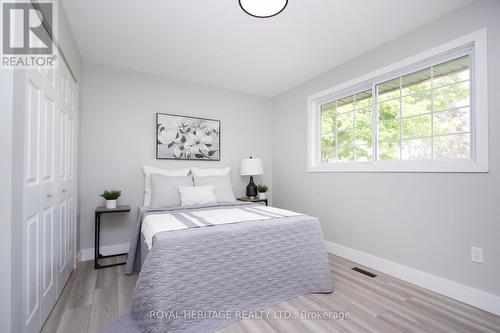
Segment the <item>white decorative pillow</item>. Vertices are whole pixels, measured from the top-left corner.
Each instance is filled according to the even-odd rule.
[[[217,202],[215,197],[214,190],[214,186],[200,186],[196,187],[186,186],[179,186],[179,192],[182,206],[200,205],[204,204],[215,203]]]
[[[151,179],[150,174],[158,174],[166,176],[176,177],[183,176],[187,176],[190,170],[189,168],[177,169],[166,169],[143,165],[143,170],[145,177],[144,201],[144,207],[151,207]]]
[[[217,176],[225,176],[230,174],[231,167],[227,167],[225,168],[204,169],[200,168],[191,168],[191,172],[194,177],[198,177]]]

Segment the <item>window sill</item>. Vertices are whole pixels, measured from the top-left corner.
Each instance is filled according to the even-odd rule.
[[[413,173],[417,172],[424,173],[487,173],[489,170],[487,165],[482,165],[476,162],[467,161],[417,162],[410,161],[406,162],[396,161],[398,162],[350,162],[330,164],[324,164],[310,165],[306,168],[308,173],[376,173],[380,172],[393,173]]]

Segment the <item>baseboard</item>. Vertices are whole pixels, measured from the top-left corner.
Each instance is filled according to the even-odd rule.
[[[381,272],[395,277],[413,284],[484,310],[500,316],[500,297],[462,284],[439,277],[413,268],[400,264],[363,252],[328,241],[324,241],[327,252],[344,258]]]
[[[100,253],[103,255],[108,255],[120,253],[124,253],[128,252],[129,248],[129,243],[121,243],[123,244],[118,244],[103,246],[100,247]],[[80,260],[83,261],[93,260],[94,258],[94,248],[89,248],[85,249],[81,249],[80,254]]]

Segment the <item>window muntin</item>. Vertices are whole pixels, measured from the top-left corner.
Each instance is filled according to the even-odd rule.
[[[346,161],[363,161],[372,160],[373,153],[372,144],[372,90],[370,89],[321,105],[321,159],[323,163],[339,162]]]
[[[401,161],[460,160],[471,159],[471,113],[470,109],[471,83],[471,55],[467,53],[388,80],[371,82],[371,89],[362,88],[359,92],[320,104],[321,163],[391,161]],[[373,117],[372,105],[376,106]]]

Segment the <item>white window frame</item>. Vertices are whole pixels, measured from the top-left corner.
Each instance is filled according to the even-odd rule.
[[[307,172],[477,172],[489,172],[488,155],[488,113],[487,90],[487,34],[484,28],[400,61],[308,97],[307,102],[308,107],[307,114]],[[456,55],[458,50],[467,50],[470,49],[471,76],[470,81],[471,85],[470,108],[471,119],[470,128],[471,158],[463,160],[386,161],[346,162],[322,163],[321,158],[321,105],[326,102],[347,96],[352,93],[363,91],[385,80],[404,75],[427,65],[437,59],[444,59],[448,54]],[[372,145],[377,146],[376,139]],[[374,111],[372,116],[376,116]]]

